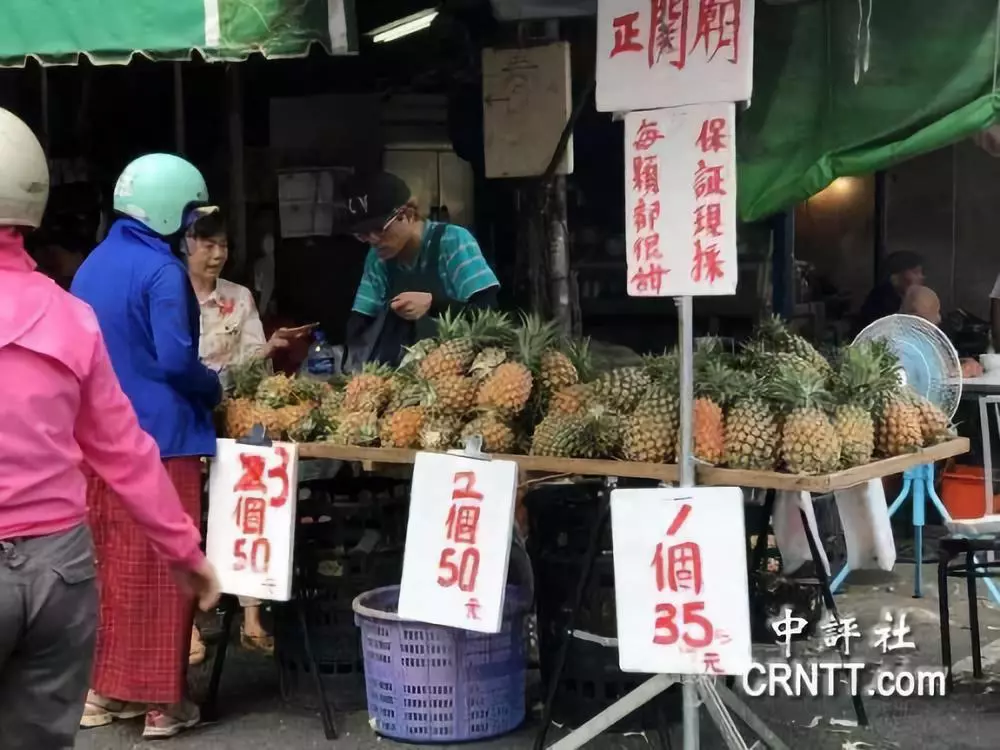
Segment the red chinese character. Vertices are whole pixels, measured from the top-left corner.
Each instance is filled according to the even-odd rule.
[[[662,260],[662,254],[659,248],[659,234],[654,234],[643,236],[636,239],[633,245],[633,251],[636,261],[639,262]]]
[[[696,143],[703,153],[714,153],[727,149],[726,141],[727,135],[725,131],[726,127],[726,122],[725,118],[711,118],[713,119],[704,120]]]
[[[642,44],[637,41],[640,33],[635,25],[639,19],[640,13],[634,12],[614,18],[612,22],[614,29],[614,46],[609,56],[611,59],[620,53],[642,51]]]
[[[654,262],[646,266],[640,267],[632,276],[630,280],[633,289],[637,292],[641,294],[648,292],[659,295],[662,289],[663,281],[669,272],[669,269],[664,268],[658,263]]]
[[[475,506],[458,506],[452,505],[446,521],[447,539],[458,544],[475,544],[481,507]]]
[[[658,160],[656,156],[642,157],[633,157],[633,181],[632,179],[633,190],[644,195],[659,194],[658,177],[659,179]]]
[[[239,457],[242,467],[242,475],[234,486],[234,492],[266,492],[266,487],[263,477],[266,465],[264,457],[258,455],[241,453]]]
[[[657,123],[648,121],[644,117],[637,131],[636,138],[633,144],[636,151],[644,151],[649,149],[658,141],[665,138],[659,129]]]
[[[463,550],[458,565],[452,559],[459,553],[453,548],[447,548],[442,551],[439,563],[439,569],[445,572],[436,579],[439,585],[446,588],[457,584],[460,590],[466,592],[474,592],[480,560],[480,555],[478,549],[474,547],[468,547]]]
[[[721,49],[729,47],[730,52],[728,61],[735,64],[739,59],[738,37],[739,37],[741,0],[700,0],[698,16],[697,33],[691,48],[692,52],[700,43],[704,44],[705,52],[711,62]]]
[[[470,598],[466,604],[467,619],[480,620],[479,614],[479,610],[481,606],[477,598]]]
[[[723,196],[727,194],[723,187],[722,166],[707,166],[703,159],[698,161],[698,168],[695,175],[694,190],[696,198],[700,199],[710,195],[718,195]]]
[[[714,652],[706,652],[704,655],[704,663],[706,668],[706,672],[713,674],[723,674],[723,671],[718,667],[721,662],[721,655]]]
[[[721,252],[715,244],[708,245],[703,248],[700,238],[696,239],[693,263],[691,274],[692,279],[696,282],[706,281],[713,285],[715,281],[724,277],[723,267],[724,263],[719,257]]]
[[[289,488],[288,479],[288,464],[292,460],[285,448],[279,446],[273,450],[277,456],[281,459],[281,464],[276,466],[267,473],[268,479],[276,479],[281,482],[281,490],[278,494],[271,498],[271,508],[279,508],[288,502],[288,492]]]
[[[471,471],[456,472],[453,478],[453,486],[452,501],[468,499],[482,501],[484,496],[475,489],[476,477],[475,473]]]
[[[633,220],[636,232],[639,233],[647,229],[654,232],[656,222],[660,216],[660,204],[659,200],[653,201],[648,204],[640,197],[633,211]]]
[[[722,645],[725,645],[731,642],[731,638],[727,632],[722,630],[715,630],[715,641]]]
[[[237,505],[235,521],[242,533],[246,535],[259,535],[264,532],[266,503],[262,498],[250,497],[242,497]]]
[[[694,231],[695,236],[702,235],[707,235],[713,237],[721,236],[721,227],[722,219],[721,204],[717,203],[712,203],[698,206],[695,208]]]
[[[648,63],[650,68],[660,60],[665,52],[670,59],[670,64],[679,70],[685,67],[687,52],[688,6],[687,0],[651,0],[651,20],[648,49]]]
[[[685,542],[667,547],[666,560],[664,560],[664,546],[661,541],[656,546],[651,566],[655,569],[657,591],[663,591],[665,587],[675,592],[682,590],[692,590],[696,594],[700,593],[702,588],[701,561],[699,544],[692,542]]]

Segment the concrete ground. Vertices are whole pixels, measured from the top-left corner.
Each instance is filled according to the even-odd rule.
[[[986,679],[972,681],[967,600],[963,581],[950,583],[952,638],[957,681],[954,693],[942,697],[866,698],[870,727],[854,727],[854,713],[848,697],[800,698],[744,697],[748,704],[792,750],[888,750],[926,748],[957,750],[993,750],[1000,745],[1000,606],[988,599],[982,585],[979,590],[979,612]],[[220,693],[220,721],[169,741],[169,746],[178,750],[213,750],[269,748],[328,748],[317,715],[281,703],[276,670],[271,662],[233,650]],[[934,566],[924,566],[924,599],[912,599],[913,565],[899,565],[894,573],[852,582],[837,600],[842,617],[854,617],[867,633],[889,613],[897,617],[905,612],[915,650],[887,655],[883,663],[909,670],[940,668],[938,596]],[[140,720],[82,733],[76,746],[82,750],[119,750],[143,746]],[[335,744],[343,750],[389,750],[398,743],[380,739],[371,731],[365,711],[337,716],[342,738]],[[536,714],[520,731],[481,746],[497,750],[529,750],[538,727]],[[594,747],[635,748],[661,744],[655,735],[607,735],[594,742]],[[708,750],[725,747],[717,731],[703,718],[701,748]],[[853,642],[851,659],[879,660],[878,650]],[[780,649],[765,647],[756,655],[759,662],[781,660]],[[830,659],[819,654],[820,644],[814,643],[796,652],[811,659]],[[679,731],[673,732],[672,747],[681,748]],[[555,740],[559,729],[549,735]]]

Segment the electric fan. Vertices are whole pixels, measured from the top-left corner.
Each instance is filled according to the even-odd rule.
[[[958,353],[949,340],[938,327],[920,317],[903,314],[895,314],[875,321],[864,329],[854,340],[853,345],[874,341],[884,341],[900,360],[900,380],[936,406],[950,419],[955,415],[961,398],[962,371]]]

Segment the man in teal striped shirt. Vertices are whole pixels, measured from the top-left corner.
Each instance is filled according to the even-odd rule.
[[[460,226],[421,220],[407,185],[395,175],[381,173],[352,182],[347,198],[351,234],[370,247],[348,325],[347,346],[349,363],[355,368],[367,360],[397,365],[406,347],[435,334],[434,318],[448,310],[455,313],[468,308],[496,307],[499,287],[497,277],[486,261],[476,240],[468,230]]]

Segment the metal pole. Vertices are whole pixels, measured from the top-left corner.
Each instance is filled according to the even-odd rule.
[[[182,63],[176,61],[173,65],[173,87],[174,109],[174,130],[175,150],[178,155],[185,155],[185,113],[183,83],[183,72]]]
[[[678,458],[680,481],[680,487],[693,487],[695,482],[692,452],[693,404],[693,314],[692,297],[686,296],[676,300],[679,316],[680,384],[680,448]],[[683,676],[682,696],[683,700],[683,750],[700,750],[699,703],[696,676]]]

